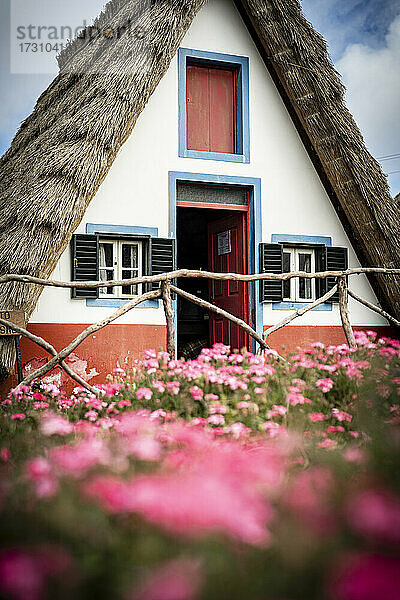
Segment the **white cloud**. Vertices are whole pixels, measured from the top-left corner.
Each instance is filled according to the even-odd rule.
[[[364,132],[367,142],[371,148],[378,152],[387,154],[400,151],[400,121],[399,117],[400,93],[400,16],[393,21],[387,34],[385,47],[378,49],[373,49],[363,44],[355,44],[348,46],[341,60],[337,62],[337,67],[343,78],[344,83],[347,89],[346,98],[350,110],[357,120],[360,127]]]
[[[375,156],[389,155],[400,152],[400,15],[391,24],[385,40],[385,45],[379,49],[373,48],[366,44],[352,44],[347,47],[342,58],[337,62],[336,67],[341,74],[347,90],[346,101],[349,109],[355,118],[363,134],[368,147]],[[385,172],[400,169],[400,160],[396,161],[386,161],[382,162]],[[394,177],[389,180],[393,188],[400,187],[400,178]]]

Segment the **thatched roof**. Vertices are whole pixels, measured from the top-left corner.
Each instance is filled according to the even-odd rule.
[[[32,114],[24,121],[9,149],[0,160],[0,273],[18,273],[49,277],[122,145],[131,133],[138,117],[167,69],[192,21],[207,0],[112,0],[94,24],[99,29],[114,32],[120,28],[124,33],[111,41],[105,34],[90,40],[89,31],[73,42],[59,57],[60,73],[39,99]],[[358,128],[343,102],[343,87],[329,59],[325,42],[304,17],[298,0],[234,0],[277,86],[319,174],[364,266],[400,266],[400,221],[398,208],[390,196],[386,180],[378,164],[367,151]],[[37,286],[22,284],[8,284],[0,288],[0,307],[23,308],[30,316],[42,290]],[[400,282],[394,278],[374,279],[374,287],[380,300],[389,311],[400,317]],[[14,361],[11,343],[3,342],[1,366],[9,372]]]

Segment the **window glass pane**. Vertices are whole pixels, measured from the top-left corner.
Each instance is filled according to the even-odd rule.
[[[312,290],[312,279],[299,278],[299,299],[311,299],[312,297],[311,288]],[[304,271],[311,274],[311,254],[305,253],[298,253],[298,267],[300,271]]]
[[[138,285],[132,285],[128,286],[123,286],[122,289],[122,294],[127,295],[137,295],[138,293]],[[139,272],[138,269],[132,270],[124,270],[126,269],[122,270],[122,279],[128,279],[132,278],[137,277],[139,276]]]
[[[100,257],[100,267],[113,267],[114,259],[114,253],[113,251],[114,247],[113,243],[99,243]]]
[[[112,269],[100,269],[100,280],[103,281],[110,281],[114,279],[114,270]],[[115,288],[111,287],[100,288],[99,292],[100,292],[101,295],[113,295],[114,293],[114,289]]]
[[[138,246],[134,244],[122,244],[122,268],[138,268]]]
[[[283,273],[290,272],[291,268],[291,253],[289,252],[283,252]],[[290,298],[291,296],[291,280],[287,280],[283,282],[283,297],[286,298]]]

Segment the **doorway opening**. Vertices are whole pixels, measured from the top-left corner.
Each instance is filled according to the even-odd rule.
[[[226,204],[227,188],[221,188],[225,202],[215,206],[192,202],[178,201],[176,214],[177,250],[177,267],[204,271],[250,273],[250,267],[248,204],[239,206]],[[221,342],[235,349],[249,348],[249,336],[235,324],[211,311],[202,308],[178,296],[177,303],[177,341],[178,357],[193,359],[197,357],[202,348],[211,346],[214,342]],[[214,304],[249,323],[250,307],[250,293],[249,284],[236,281],[213,280],[198,278],[181,278],[178,285],[186,291]]]

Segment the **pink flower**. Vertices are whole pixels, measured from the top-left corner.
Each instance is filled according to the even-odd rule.
[[[350,524],[355,531],[364,537],[373,541],[400,544],[400,503],[397,498],[385,490],[380,490],[369,489],[360,492],[354,495],[349,502],[348,509],[348,519]]]
[[[215,404],[210,406],[209,405],[209,410],[210,414],[226,414],[227,410],[227,408],[225,405],[221,404]]]
[[[202,389],[197,386],[192,386],[189,390],[192,396],[195,401],[200,401],[203,397],[204,393]]]
[[[44,590],[44,578],[36,558],[30,554],[17,550],[6,550],[0,556],[0,585],[2,590],[11,597],[17,600],[38,600],[42,597]]]
[[[325,419],[325,415],[322,413],[315,412],[309,414],[308,417],[312,422],[319,422],[324,420]]]
[[[317,387],[324,393],[329,392],[332,388],[334,384],[334,383],[331,378],[327,378],[325,379],[320,379],[316,381],[316,387]]]
[[[154,381],[153,380],[152,385],[159,393],[164,393],[166,387],[164,383],[160,381]]]
[[[273,421],[265,421],[262,425],[262,429],[268,433],[270,437],[274,438],[275,437],[281,434],[286,434],[287,432],[286,428]]]
[[[345,431],[344,427],[340,426],[328,426],[326,430],[326,433],[332,433],[343,432]]]
[[[98,413],[96,411],[92,410],[88,411],[84,415],[89,421],[94,422],[96,421],[98,417]]]
[[[307,398],[304,397],[300,392],[296,391],[290,391],[290,392],[286,397],[286,402],[293,406],[300,404],[310,403],[311,401]]]
[[[341,411],[335,408],[333,408],[332,411],[333,416],[340,422],[345,421],[351,422],[352,420],[352,415],[344,411]]]
[[[180,387],[180,383],[177,381],[172,381],[166,383],[167,390],[174,395],[178,395]]]
[[[138,388],[138,390],[136,392],[136,396],[140,401],[140,399],[151,400],[153,393],[151,389],[146,387],[141,387],[143,388]]]
[[[267,418],[270,419],[274,417],[283,416],[287,413],[287,409],[285,406],[281,405],[273,405],[271,411],[270,409],[267,413]]]
[[[400,581],[399,577],[400,567],[400,559],[389,556],[365,555],[361,555],[350,558],[344,556],[343,565],[331,586],[332,597],[336,600],[399,600],[400,596]]]
[[[254,390],[255,393],[261,395],[261,394],[265,394],[266,392],[266,390],[264,388],[256,387]]]
[[[205,400],[208,401],[216,401],[216,403],[219,399],[219,397],[218,395],[213,393],[210,393],[205,395]]]
[[[4,447],[0,449],[0,459],[4,462],[8,462],[10,458],[10,451],[8,448]]]
[[[239,439],[245,437],[246,437],[252,432],[251,428],[246,427],[242,422],[236,422],[224,428],[226,433],[231,433],[235,439]]]
[[[50,412],[43,415],[41,422],[40,428],[43,434],[47,436],[50,436],[55,434],[60,435],[66,435],[70,434],[73,430],[73,425],[61,416]]]
[[[318,442],[318,447],[325,449],[333,449],[337,447],[337,442],[328,438],[326,438],[326,439],[320,442]]]
[[[22,413],[15,413],[17,414],[12,414],[11,417],[12,420],[21,420],[21,421],[25,419],[26,417],[26,415]]]
[[[188,559],[181,559],[168,562],[157,569],[146,578],[141,587],[130,596],[128,600],[194,600],[198,593],[201,581],[198,564]]]
[[[365,459],[365,455],[364,451],[360,448],[356,447],[352,447],[350,446],[344,450],[343,455],[344,459],[350,462],[361,464]]]
[[[125,400],[120,400],[117,404],[118,408],[122,409],[122,408],[126,407],[131,406],[131,402],[129,400],[123,399]]]
[[[212,425],[217,425],[217,426],[226,424],[225,423],[225,419],[223,415],[221,414],[212,414],[211,416],[207,418],[207,422]]]

